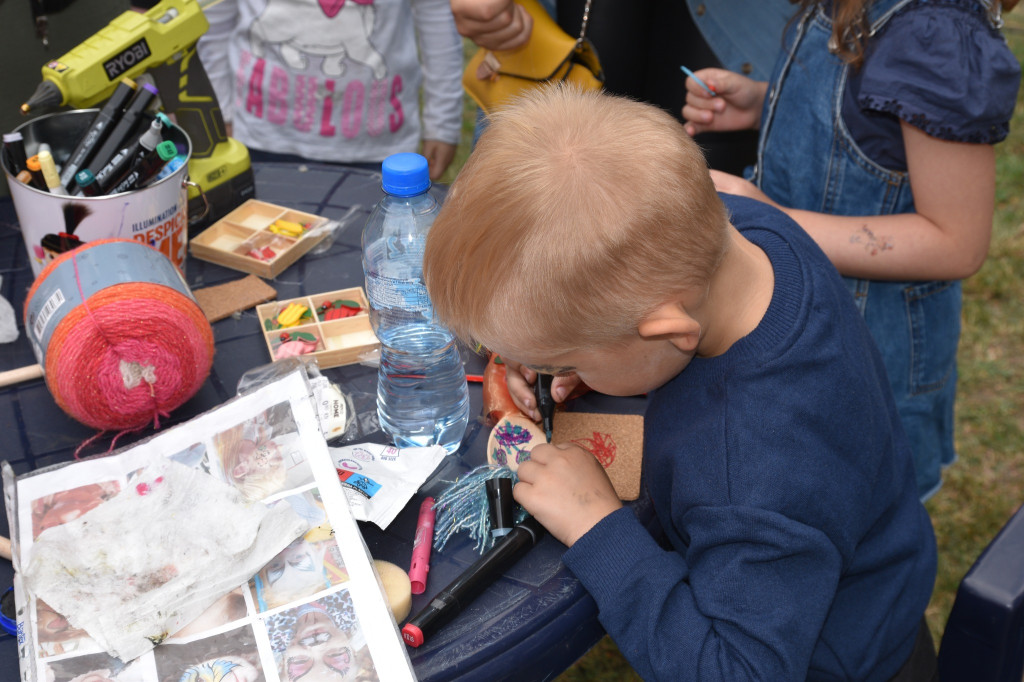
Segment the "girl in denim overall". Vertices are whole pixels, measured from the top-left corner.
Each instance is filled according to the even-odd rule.
[[[687,82],[687,103],[683,110],[689,133],[760,126],[757,162],[744,179],[712,171],[720,191],[759,198],[785,211],[813,237],[844,276],[882,354],[905,431],[913,449],[919,494],[924,501],[941,486],[941,469],[955,460],[953,436],[957,349],[960,331],[961,280],[979,269],[987,253],[994,209],[995,162],[992,145],[1006,137],[1020,79],[1020,66],[999,33],[999,0],[838,0],[818,3],[806,0],[785,33],[784,48],[768,85],[725,70],[703,69],[695,74],[717,93],[712,96],[691,78]],[[1017,0],[1001,3],[1008,10]]]

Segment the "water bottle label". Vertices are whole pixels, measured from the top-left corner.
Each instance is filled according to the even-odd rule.
[[[366,276],[367,294],[371,307],[378,310],[392,308],[400,308],[408,311],[425,313],[429,315],[432,311],[431,303],[425,286],[417,281],[404,280],[383,276]]]

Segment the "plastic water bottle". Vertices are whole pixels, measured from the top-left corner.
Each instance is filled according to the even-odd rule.
[[[458,448],[468,423],[469,403],[467,381],[456,342],[451,332],[437,321],[423,279],[423,257],[427,233],[441,207],[429,192],[430,184],[427,161],[420,154],[400,153],[387,157],[382,164],[382,185],[385,195],[371,212],[362,234],[362,260],[372,328],[381,343],[381,357],[378,375],[377,404],[381,426],[398,447],[440,445],[450,453]]]

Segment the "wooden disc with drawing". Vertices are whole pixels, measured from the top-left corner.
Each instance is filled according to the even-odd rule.
[[[506,466],[513,471],[517,470],[520,463],[529,457],[530,450],[538,443],[546,443],[546,436],[542,427],[524,415],[518,413],[502,417],[491,430],[486,448],[488,464],[499,466]]]

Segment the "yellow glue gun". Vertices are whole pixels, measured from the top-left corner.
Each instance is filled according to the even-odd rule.
[[[68,105],[75,108],[88,108],[110,97],[123,77],[134,78],[149,71],[156,83],[164,110],[173,114],[176,122],[189,136],[192,146],[188,175],[203,191],[212,208],[207,220],[215,220],[255,193],[248,151],[240,142],[228,137],[221,112],[208,77],[198,57],[195,44],[210,27],[198,0],[162,0],[145,13],[125,11],[95,34],[59,58],[42,66],[42,81],[33,94],[21,107],[22,112]],[[199,189],[189,187],[190,205],[199,195]],[[206,0],[206,6],[218,0]]]

